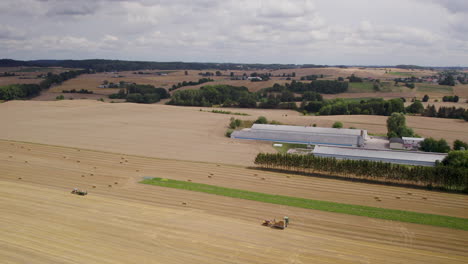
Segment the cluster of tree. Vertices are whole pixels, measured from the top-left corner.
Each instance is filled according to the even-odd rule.
[[[455,140],[453,144],[453,150],[468,150],[468,143],[464,142],[460,140]]]
[[[362,100],[359,102],[351,101],[347,101],[343,99],[339,99],[320,101],[303,102],[301,105],[301,109],[311,113],[317,113],[320,115],[381,115],[389,116],[394,112],[404,112],[405,110],[404,105],[402,100],[398,98],[395,99],[385,100],[381,98],[372,98],[374,99]]]
[[[105,88],[117,88],[124,87],[127,83],[123,81],[121,81],[117,84],[118,83],[109,82],[108,80],[104,80],[102,84],[104,87]]]
[[[422,115],[428,117],[450,118],[457,119],[463,119],[468,122],[468,110],[465,109],[460,107],[459,108],[453,107],[447,107],[441,106],[437,111],[434,105],[427,105],[426,109],[422,112]]]
[[[296,102],[307,101],[323,101],[323,97],[319,93],[308,91],[301,95],[303,96],[297,96],[292,92],[287,90],[280,93],[272,94],[274,93],[268,93],[262,92],[257,94],[257,98],[260,102],[258,106],[260,108],[264,108],[277,109],[275,108],[284,109],[298,109]]]
[[[449,152],[447,156],[442,162],[443,165],[457,168],[461,168],[468,169],[468,149],[467,151],[465,147],[465,150],[457,150]]]
[[[425,138],[423,142],[421,142],[420,146],[420,150],[423,151],[428,152],[432,152],[447,153],[450,151],[450,147],[446,140],[445,139],[441,139],[437,140],[433,138]]]
[[[286,77],[290,80],[291,77],[296,77],[296,73],[294,72],[290,73],[286,73],[278,74],[277,77]]]
[[[303,76],[299,79],[302,80],[306,80],[313,81],[318,79],[319,78],[323,78],[323,74],[319,75],[311,75]]]
[[[442,99],[443,102],[458,102],[459,100],[459,96],[455,95],[456,96],[444,96]]]
[[[10,100],[21,99],[30,98],[39,95],[41,89],[40,85],[36,84],[12,84],[14,85],[0,86],[0,100]]]
[[[69,90],[62,90],[62,93],[73,93],[88,94],[93,94],[93,91],[90,91],[86,89],[81,89],[79,90],[73,89]]]
[[[399,86],[399,82],[404,83],[405,86],[411,89],[414,89],[415,87],[415,82],[422,82],[422,79],[418,78],[414,77],[416,76],[410,76],[412,77],[402,78],[395,78],[394,80],[395,84],[393,85],[398,86]]]
[[[203,76],[212,76],[216,75],[212,72],[201,72],[199,73],[198,74],[198,75]]]
[[[154,86],[150,85],[129,84],[124,88],[119,90],[119,92],[115,94],[112,94],[108,97],[111,99],[126,99],[127,102],[143,103],[147,104],[154,103],[166,98],[170,97],[169,93],[163,88],[155,88]]]
[[[461,75],[456,78],[461,84],[467,84],[468,82],[468,74],[466,73],[464,73],[462,77]]]
[[[0,77],[9,77],[16,76],[16,74],[15,73],[7,72],[2,73],[4,74],[0,74]]]
[[[441,77],[439,84],[440,85],[444,85],[455,86],[455,79],[452,74],[446,74],[446,75]]]
[[[424,111],[425,110],[423,104],[418,100],[417,100],[412,103],[412,104],[405,108],[407,113],[422,114]]]
[[[343,126],[342,122],[338,121],[336,121],[332,126],[332,128],[343,128]]]
[[[348,89],[348,82],[343,82],[332,80],[316,80],[309,83],[298,82],[294,80],[290,83],[286,83],[285,85],[274,84],[273,87],[263,89],[264,92],[277,92],[290,91],[294,93],[304,93],[309,91],[314,92],[328,94],[334,94],[346,92]]]
[[[412,77],[398,78],[394,78],[395,84],[398,84],[399,82],[404,83],[409,83],[422,82],[422,79],[418,78],[414,76],[410,76]]]
[[[178,91],[174,93],[171,100],[168,104],[191,106],[205,106],[220,105],[224,107],[234,107],[257,108],[255,107],[274,109],[297,109],[297,106],[295,102],[305,100],[323,100],[322,96],[318,93],[314,92],[305,92],[302,96],[296,97],[294,93],[286,90],[280,93],[268,93],[263,91],[258,93],[250,93],[247,88],[225,85],[216,85],[214,86],[205,86],[198,90],[192,90]]]
[[[351,76],[350,76],[346,78],[350,81],[348,82],[363,82],[363,79],[354,75],[353,73]]]
[[[202,78],[197,81],[188,81],[179,82],[176,86],[175,84],[168,90],[171,91],[175,90],[184,86],[190,86],[197,85],[208,82],[214,81],[213,79],[209,78]]]
[[[187,90],[177,91],[173,94],[171,100],[167,103],[172,105],[193,106],[202,106],[209,107],[213,105],[248,107],[256,108],[257,98],[255,94],[250,93],[246,87],[239,87],[227,85],[212,85],[202,87],[198,90]]]
[[[426,138],[422,143],[421,141],[420,150],[423,151],[428,152],[432,152],[449,153],[450,151],[450,147],[446,140],[445,139],[441,139],[437,140],[433,138]],[[468,145],[467,143],[460,140],[455,140],[453,144],[453,150],[468,150]]]
[[[388,138],[399,137],[412,137],[416,136],[413,130],[406,125],[406,119],[403,113],[394,112],[391,115],[387,120],[387,136]]]
[[[261,78],[261,81],[268,81],[272,75],[271,73],[260,73],[254,72],[250,74],[250,77],[257,77]],[[253,79],[250,81],[260,81],[257,79]]]
[[[309,173],[323,173],[335,175],[343,177],[364,179],[384,182],[399,183],[406,183],[410,182],[416,185],[420,185],[427,186],[431,188],[435,187],[449,190],[468,191],[468,170],[462,167],[446,166],[425,167],[421,166],[412,166],[393,164],[367,160],[340,160],[328,157],[319,157],[311,155],[271,154],[259,153],[255,160],[255,164],[268,169],[277,169]]]

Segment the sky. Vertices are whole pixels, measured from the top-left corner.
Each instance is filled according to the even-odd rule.
[[[468,66],[468,0],[248,0],[137,0],[131,1],[105,0],[0,0],[0,58],[28,60],[39,59],[109,59],[158,61],[261,63],[349,65],[384,65],[411,64],[427,66]]]

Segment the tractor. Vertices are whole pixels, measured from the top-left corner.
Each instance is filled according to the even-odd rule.
[[[74,194],[82,196],[84,196],[88,194],[87,191],[79,190],[78,188],[74,188],[71,193]]]

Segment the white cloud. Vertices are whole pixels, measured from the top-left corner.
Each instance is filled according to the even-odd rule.
[[[277,63],[358,64],[388,64],[394,61],[401,63],[428,63],[428,52],[437,52],[443,60],[437,59],[432,64],[463,64],[466,57],[459,54],[467,53],[468,28],[465,23],[468,6],[465,1],[430,0],[432,4],[422,0],[395,0],[391,3],[378,1],[354,0],[352,4],[331,0],[227,0],[223,1],[207,0],[196,1],[186,0],[137,0],[133,1],[113,0],[2,0],[0,4],[0,45],[5,48],[0,50],[0,57],[10,57],[22,59],[47,58],[83,58],[87,56],[98,58],[102,56],[118,59],[254,62]]]

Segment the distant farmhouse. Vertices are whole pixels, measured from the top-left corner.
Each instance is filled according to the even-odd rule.
[[[247,128],[239,131],[235,131],[231,134],[231,138],[240,139],[269,141],[276,142],[302,144],[307,145],[331,145],[338,146],[361,147],[363,146],[367,137],[367,131],[358,129],[346,129],[300,126],[278,125],[258,124],[254,124],[251,128]]]
[[[425,138],[406,137],[402,137],[404,148],[409,149],[419,149],[420,145],[424,140]]]

